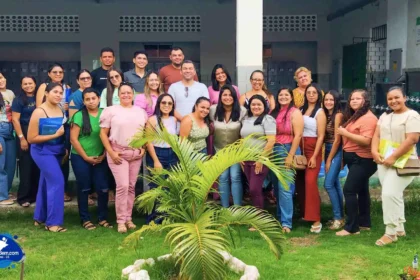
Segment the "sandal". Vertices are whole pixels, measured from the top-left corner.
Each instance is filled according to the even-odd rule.
[[[251,232],[253,232],[257,231],[254,227],[250,227],[248,230]]]
[[[127,232],[127,228],[125,224],[121,223],[119,223],[118,226],[118,232],[121,233],[125,233]]]
[[[368,227],[359,226],[359,229],[363,231],[370,231],[371,229],[372,228]]]
[[[96,229],[96,227],[91,221],[87,221],[82,223],[82,227],[88,230],[92,230]]]
[[[334,221],[329,227],[330,230],[337,230],[343,227],[344,225],[344,223],[340,220],[334,220]]]
[[[127,223],[126,221],[126,226],[129,230],[133,230],[137,227],[136,226],[132,221],[128,221]]]
[[[382,237],[375,242],[375,245],[382,247],[388,245],[392,243],[397,242],[398,239],[397,236],[393,237],[391,235],[385,234]]]
[[[359,235],[360,233],[360,231],[353,233],[351,233],[343,229],[344,230],[342,230],[338,232],[336,232],[336,236],[341,236],[339,237],[354,235]]]
[[[91,206],[95,205],[95,201],[91,198],[88,198],[88,205]]]
[[[322,223],[321,223],[317,226],[312,225],[310,231],[312,233],[320,234],[319,233],[321,232],[322,228]]]
[[[39,221],[35,220],[34,221],[34,226],[39,227],[45,224],[44,223],[44,222]]]
[[[68,202],[72,201],[72,198],[66,194],[64,194],[64,202]]]
[[[285,226],[285,227],[282,228],[282,232],[287,234],[291,232],[291,229],[290,228]]]
[[[405,237],[406,236],[406,232],[404,231],[397,231],[396,233],[397,237]]]
[[[104,220],[100,222],[99,221],[98,225],[105,228],[113,228],[113,225],[112,225],[105,220]]]
[[[25,208],[30,206],[30,203],[29,202],[25,202],[21,204],[22,207],[26,207]]]
[[[49,231],[50,232],[66,232],[67,230],[67,229],[60,226],[45,226],[45,230]],[[55,227],[55,229],[52,228]]]

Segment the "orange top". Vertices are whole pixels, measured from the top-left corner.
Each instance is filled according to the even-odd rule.
[[[363,136],[372,139],[374,134],[378,120],[376,116],[369,110],[367,113],[355,121],[349,124],[345,127],[349,132],[354,134]],[[371,151],[371,146],[363,147],[353,142],[345,137],[343,137],[343,147],[344,151],[349,152],[355,152],[359,156],[363,158],[373,158]]]
[[[163,67],[159,70],[159,75],[160,79],[164,86],[164,89],[165,93],[168,93],[168,90],[171,84],[178,82],[182,80],[182,77],[181,70],[176,68],[171,64],[170,64]],[[194,77],[194,81],[198,81],[198,78],[196,74]]]

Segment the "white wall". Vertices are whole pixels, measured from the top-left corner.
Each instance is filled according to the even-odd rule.
[[[413,70],[415,69],[420,70],[420,44],[416,46],[416,40],[417,36],[416,32],[416,21],[417,17],[420,17],[420,0],[408,0],[408,17],[407,38],[406,67],[404,67],[408,70]]]
[[[406,66],[407,44],[407,33],[408,5],[408,0],[388,0],[387,27],[387,45],[386,66],[388,70],[390,68],[389,59],[389,51],[395,49],[403,49],[402,56],[401,69],[404,69]]]

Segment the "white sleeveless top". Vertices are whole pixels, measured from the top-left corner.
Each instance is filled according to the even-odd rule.
[[[314,117],[314,118],[304,115],[303,117],[304,121],[304,126],[303,137],[317,137],[317,122],[316,117],[318,114],[322,109],[321,107],[320,109],[318,109]]]

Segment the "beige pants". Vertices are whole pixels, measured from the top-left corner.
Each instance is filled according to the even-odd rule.
[[[405,231],[404,226],[405,221],[404,206],[404,202],[403,193],[406,187],[412,182],[415,177],[414,176],[400,177],[397,174],[395,168],[389,168],[382,165],[378,165],[378,175],[382,188],[382,200],[383,216],[384,222],[386,229],[385,233],[391,235],[396,235],[396,232]]]

